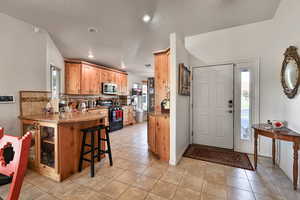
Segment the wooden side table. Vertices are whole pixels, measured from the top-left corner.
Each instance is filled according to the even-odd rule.
[[[257,168],[257,143],[258,137],[259,135],[264,136],[270,138],[272,138],[272,158],[274,166],[275,164],[275,150],[276,146],[275,145],[276,139],[291,142],[293,142],[293,146],[294,154],[293,159],[294,157],[293,166],[293,184],[294,190],[297,190],[298,176],[298,155],[300,140],[300,134],[293,131],[287,128],[283,128],[277,129],[270,128],[271,126],[272,125],[264,124],[256,124],[251,127],[254,129],[254,165],[255,171]]]

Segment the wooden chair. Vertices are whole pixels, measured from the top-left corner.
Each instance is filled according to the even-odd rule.
[[[12,179],[12,177],[6,176],[2,174],[0,174],[0,186],[5,185],[11,183]],[[4,134],[4,130],[1,126],[0,129],[0,135]],[[12,155],[7,155],[10,156]],[[6,154],[5,156],[7,156]],[[1,200],[1,196],[0,198]]]
[[[27,167],[28,158],[31,141],[32,134],[29,132],[21,138],[13,136],[5,135],[3,130],[1,127],[0,132],[0,173],[6,176],[12,177],[12,181],[7,198],[7,200],[17,200],[19,197],[23,181]],[[10,152],[8,151],[12,152],[12,156],[5,157],[5,152]]]

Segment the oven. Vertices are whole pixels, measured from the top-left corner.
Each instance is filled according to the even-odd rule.
[[[109,108],[109,124],[111,133],[113,131],[119,130],[123,128],[123,112],[122,107],[118,106],[112,106],[110,107]]]

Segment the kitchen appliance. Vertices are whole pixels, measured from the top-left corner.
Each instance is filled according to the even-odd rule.
[[[109,122],[110,132],[122,129],[123,127],[123,111],[122,107],[118,106],[112,106],[110,107],[109,108]]]
[[[105,106],[109,107],[113,106],[113,101],[111,100],[97,100],[97,101],[96,105],[99,106]]]
[[[107,106],[108,108],[108,112],[109,124],[110,132],[122,129],[123,127],[123,111],[122,107],[116,104],[111,100],[98,100],[97,102],[97,106]]]
[[[79,103],[78,106],[78,110],[82,112],[85,112],[87,107],[86,106],[86,102],[83,101]]]
[[[91,99],[89,100],[88,101],[88,108],[95,108],[96,106],[96,100],[92,99]]]
[[[111,83],[102,83],[102,92],[103,94],[112,95],[117,95],[117,84]]]
[[[153,78],[148,78],[148,99],[147,97],[148,101],[148,112],[154,112],[155,106],[155,79]]]

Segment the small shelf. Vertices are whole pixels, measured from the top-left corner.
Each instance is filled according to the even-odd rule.
[[[51,138],[44,138],[43,137],[42,142],[50,144],[53,144],[54,146],[55,142],[53,137]]]

